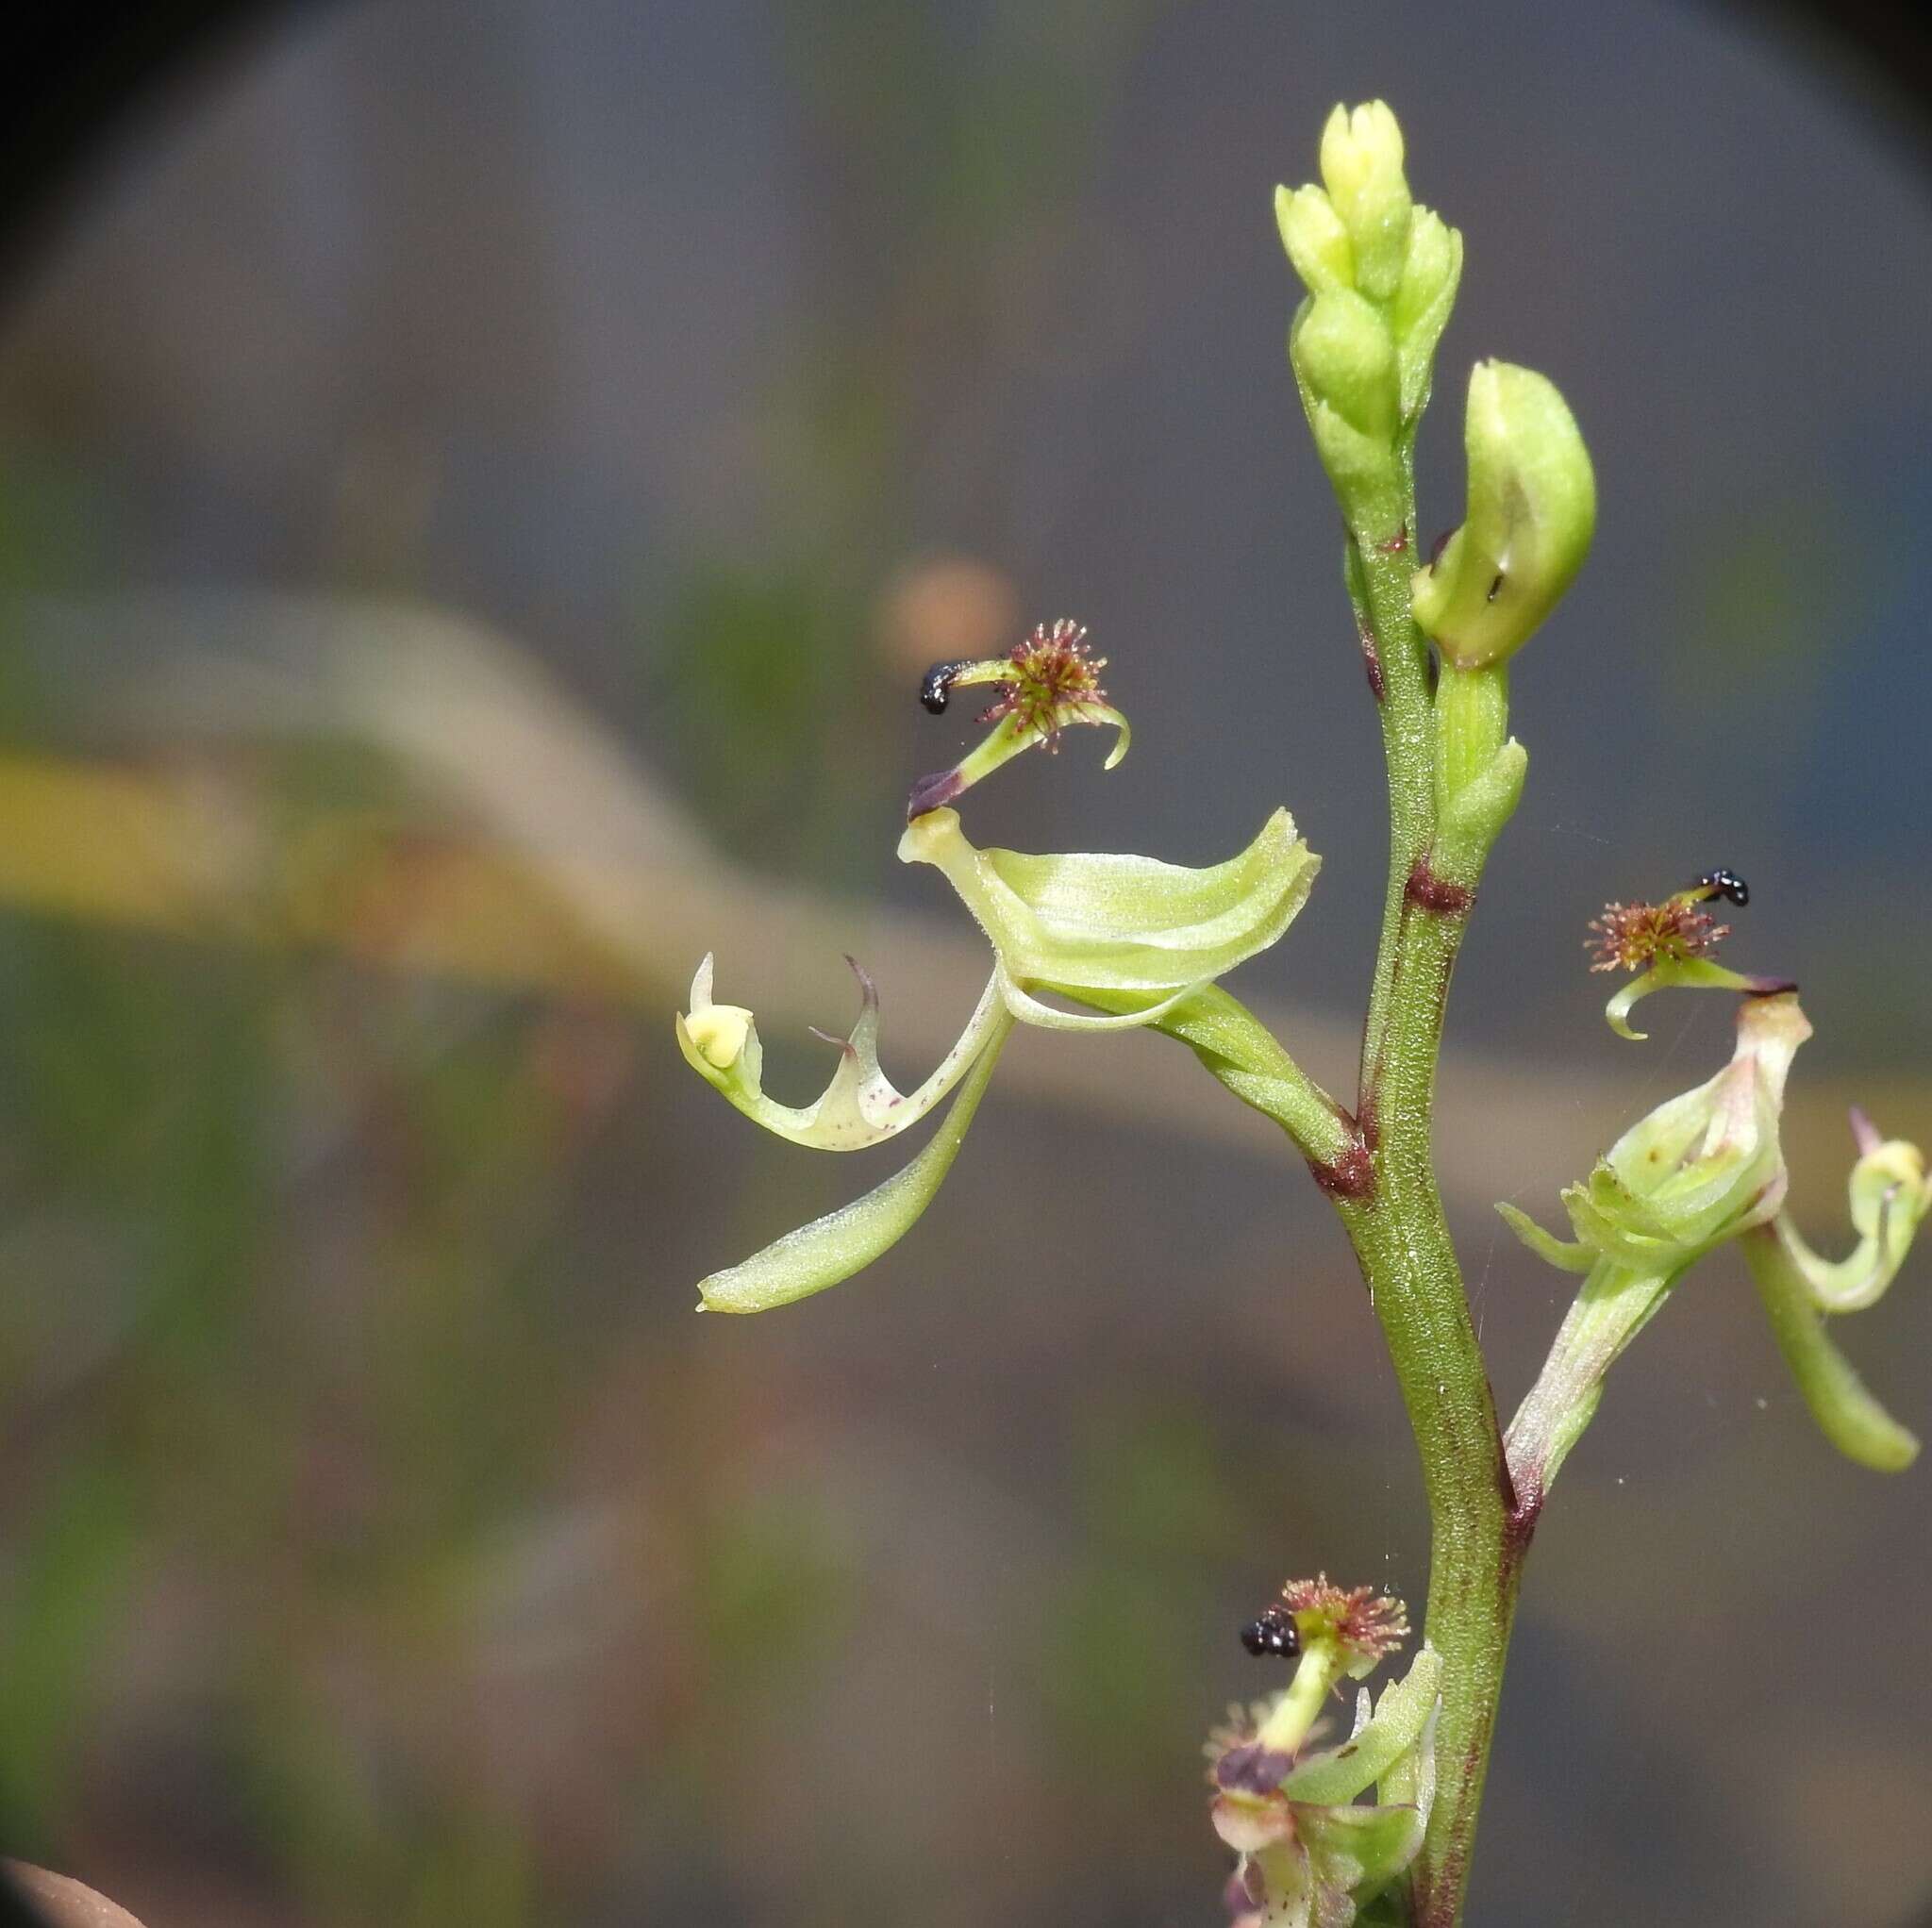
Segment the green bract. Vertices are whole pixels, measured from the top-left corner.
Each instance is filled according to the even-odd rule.
[[[941,870],[980,924],[995,952],[998,992],[1014,1017],[1051,1028],[1110,1031],[1152,1022],[1189,994],[1279,939],[1306,900],[1321,861],[1298,837],[1287,810],[1277,810],[1244,852],[1219,865],[1196,870],[1130,855],[1033,856],[1001,849],[978,849],[966,839],[956,812],[941,807],[909,823],[898,846],[902,861],[929,863]],[[1116,1016],[1072,1015],[1039,1002],[1035,989],[1079,998],[1085,990],[1145,995],[1143,1006]]]
[[[1413,619],[1456,669],[1473,669],[1505,660],[1525,641],[1554,607],[1588,553],[1595,522],[1595,484],[1591,460],[1573,416],[1553,384],[1529,369],[1491,360],[1477,364],[1470,377],[1465,429],[1468,468],[1467,517],[1431,566],[1414,574]]]

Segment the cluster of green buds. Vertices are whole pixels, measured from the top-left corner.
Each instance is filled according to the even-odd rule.
[[[1733,1239],[1742,1247],[1798,1387],[1827,1438],[1850,1457],[1877,1470],[1901,1470],[1917,1454],[1918,1441],[1884,1411],[1824,1331],[1824,1318],[1873,1305],[1897,1272],[1932,1199],[1921,1153],[1904,1140],[1883,1140],[1860,1113],[1854,1116],[1860,1155],[1851,1178],[1852,1222],[1860,1242],[1845,1261],[1826,1263],[1806,1244],[1785,1212],[1788,1176],[1779,1133],[1787,1078],[1796,1050],[1813,1033],[1790,984],[1728,972],[1707,955],[1724,934],[1698,906],[1717,894],[1743,904],[1748,892],[1730,872],[1712,872],[1659,905],[1609,905],[1595,923],[1599,970],[1623,965],[1644,972],[1612,1001],[1606,1015],[1622,1036],[1634,1037],[1625,1015],[1638,995],[1671,985],[1741,991],[1733,1060],[1707,1082],[1662,1104],[1623,1135],[1583,1180],[1561,1194],[1575,1240],[1560,1241],[1510,1205],[1497,1207],[1528,1246],[1556,1267],[1588,1274],[1539,1379],[1509,1428],[1506,1444],[1520,1500],[1537,1505],[1597,1407],[1606,1372],[1695,1261]]]
[[[1378,1702],[1361,1688],[1350,1734],[1333,1745],[1314,1747],[1326,1701],[1343,1680],[1364,1680],[1407,1637],[1407,1614],[1400,1602],[1363,1587],[1344,1591],[1321,1576],[1290,1583],[1256,1626],[1269,1629],[1267,1649],[1297,1658],[1296,1671],[1288,1689],[1245,1710],[1236,1706],[1208,1742],[1214,1828],[1239,1858],[1225,1896],[1237,1928],[1348,1928],[1393,1887],[1423,1846],[1435,1788],[1433,1737],[1441,1676],[1441,1657],[1424,1643],[1405,1677],[1384,1688]]]
[[[1454,304],[1462,260],[1462,237],[1431,210],[1414,204],[1405,174],[1403,136],[1391,111],[1380,101],[1351,109],[1338,106],[1325,125],[1319,153],[1323,184],[1276,190],[1275,211],[1284,247],[1308,291],[1291,326],[1290,354],[1317,448],[1339,488],[1343,477],[1379,478],[1399,432],[1413,425],[1426,406],[1436,348]]]
[[[848,1278],[901,1238],[924,1210],[950,1168],[1004,1043],[1017,1022],[1051,1029],[1102,1032],[1151,1024],[1282,937],[1306,900],[1320,865],[1284,810],[1275,811],[1246,848],[1221,864],[1195,869],[1125,854],[1034,855],[972,844],[949,801],[1025,748],[1054,748],[1062,730],[1077,724],[1109,724],[1119,732],[1109,768],[1127,744],[1126,720],[1105,700],[1082,628],[1067,622],[1039,627],[1005,658],[941,665],[926,677],[921,697],[937,714],[955,687],[998,683],[990,735],[957,765],[916,785],[899,857],[940,870],[984,931],[993,953],[991,980],[958,1040],[925,1082],[904,1094],[884,1074],[877,1052],[878,999],[860,970],[861,1010],[826,1086],[808,1106],[782,1105],[762,1091],[762,1049],[751,1009],[714,1002],[712,958],[701,963],[675,1031],[683,1055],[701,1077],[755,1122],[795,1143],[822,1150],[860,1151],[899,1134],[954,1097],[941,1126],[915,1160],[874,1190],[700,1283],[704,1309],[750,1313],[791,1303]]]
[[[1421,705],[1426,643],[1436,645],[1441,673],[1435,694],[1437,873],[1460,887],[1473,887],[1488,847],[1515,807],[1527,765],[1523,746],[1507,736],[1507,662],[1548,616],[1587,556],[1596,520],[1593,468],[1574,418],[1555,386],[1534,371],[1494,359],[1477,363],[1469,379],[1464,425],[1468,470],[1466,518],[1417,569],[1409,520],[1416,432],[1432,388],[1434,358],[1455,300],[1464,255],[1461,235],[1410,195],[1401,129],[1383,102],[1333,111],[1319,148],[1322,183],[1276,190],[1276,217],[1287,255],[1307,291],[1291,324],[1289,355],[1312,436],[1350,529],[1348,578],[1378,700],[1396,674],[1409,706]]]

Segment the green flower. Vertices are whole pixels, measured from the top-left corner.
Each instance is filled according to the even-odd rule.
[[[783,1105],[762,1090],[762,1049],[752,1011],[714,1001],[712,959],[706,957],[692,983],[690,1010],[675,1021],[679,1048],[695,1072],[748,1117],[791,1141],[818,1149],[858,1151],[897,1135],[956,1093],[939,1132],[913,1163],[873,1191],[700,1283],[705,1309],[748,1313],[792,1302],[847,1278],[905,1236],[948,1172],[1004,1042],[1017,1021],[1053,1029],[1108,1031],[1145,1025],[1281,937],[1306,899],[1320,863],[1279,810],[1244,851],[1222,864],[1195,870],[1138,856],[1087,854],[1041,856],[972,846],[952,808],[931,807],[913,816],[900,843],[901,858],[940,868],[979,922],[994,951],[992,977],[959,1038],[932,1074],[911,1093],[901,1093],[883,1073],[877,1055],[877,997],[861,971],[861,1011],[824,1092],[808,1106]],[[1067,721],[1118,721],[1117,713],[1066,715],[1067,695],[1028,711],[1026,691],[1008,689],[992,740],[1006,756]],[[1106,1015],[1065,1010],[1041,1001],[1047,995],[1108,1005]]]
[[[1125,756],[1132,737],[1125,718],[1108,703],[1098,674],[1108,659],[1092,656],[1085,628],[1067,618],[1039,625],[1004,657],[938,664],[924,676],[921,695],[926,709],[942,714],[955,689],[995,684],[1000,694],[979,719],[997,727],[956,766],[920,778],[908,801],[908,820],[957,800],[966,789],[1028,748],[1039,745],[1056,753],[1062,731],[1074,725],[1112,725],[1119,734],[1103,768],[1113,770]]]
[[[1227,1895],[1239,1921],[1255,1920],[1274,1928],[1349,1928],[1359,1907],[1389,1888],[1420,1853],[1436,1787],[1433,1737],[1442,1672],[1439,1655],[1424,1644],[1404,1679],[1386,1687],[1378,1704],[1362,1688],[1351,1734],[1334,1746],[1305,1753],[1300,1744],[1307,1730],[1298,1712],[1287,1728],[1278,1716],[1285,1704],[1311,1702],[1298,1682],[1271,1707],[1264,1703],[1209,1738],[1212,1819],[1217,1834],[1240,1857]],[[1302,1667],[1326,1672],[1313,1657],[1305,1654]],[[1358,1801],[1374,1786],[1375,1801]]]
[[[1881,1140],[1866,1120],[1856,1119],[1861,1151],[1850,1180],[1851,1216],[1859,1241],[1844,1261],[1825,1262],[1804,1241],[1784,1209],[1789,1178],[1778,1134],[1790,1060],[1812,1030],[1792,991],[1744,998],[1733,1061],[1714,1078],[1657,1107],[1621,1138],[1584,1182],[1562,1193],[1576,1242],[1560,1241],[1507,1204],[1497,1208],[1531,1249],[1556,1266],[1589,1274],[1560,1330],[1543,1371],[1507,1430],[1506,1446],[1520,1502],[1536,1504],[1595,1412],[1606,1373],[1695,1261],[1729,1239],[1740,1241],[1787,1364],[1823,1431],[1846,1455],[1875,1470],[1900,1470],[1916,1456],[1918,1440],[1887,1414],[1825,1333],[1825,1319],[1874,1304],[1893,1279],[1932,1201],[1919,1148],[1901,1140]],[[1652,970],[1678,983],[1737,979],[1701,957],[1663,958]]]
[[[1561,1195],[1578,1243],[1565,1247],[1511,1205],[1497,1207],[1526,1243],[1555,1264],[1584,1271],[1598,1257],[1632,1268],[1675,1272],[1721,1242],[1773,1217],[1782,1204],[1788,1179],[1778,1135],[1786,1079],[1792,1057],[1812,1030],[1792,992],[1742,1001],[1733,1060],[1712,1079],[1657,1107],[1616,1141],[1584,1182],[1567,1188]]]

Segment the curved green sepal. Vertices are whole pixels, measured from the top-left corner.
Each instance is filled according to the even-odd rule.
[[[1917,1146],[1906,1140],[1880,1140],[1869,1122],[1854,1114],[1863,1148],[1848,1180],[1850,1216],[1859,1242],[1847,1257],[1836,1263],[1823,1259],[1788,1222],[1782,1228],[1788,1255],[1802,1275],[1820,1312],[1840,1314],[1867,1308],[1882,1297],[1907,1256],[1920,1223],[1932,1206],[1932,1184],[1928,1184],[1924,1156]]]
[[[1562,1240],[1549,1232],[1527,1214],[1508,1202],[1498,1202],[1494,1207],[1505,1222],[1527,1248],[1555,1268],[1574,1272],[1587,1272],[1595,1261],[1595,1254],[1586,1244]]]
[[[1297,836],[1288,812],[1278,809],[1245,851],[1222,864],[1195,870],[1137,856],[1085,854],[1038,856],[974,846],[965,837],[957,813],[941,808],[924,814],[908,825],[898,851],[903,861],[929,863],[941,870],[980,924],[996,953],[1006,1008],[1024,1022],[1072,1029],[1108,1029],[1153,1022],[1191,991],[1277,941],[1305,902],[1321,862]],[[1147,993],[1145,1007],[1124,1015],[1092,1018],[1050,1011],[1030,993],[1045,988],[1078,998],[1090,990]]]
[[[897,1242],[920,1218],[951,1167],[1013,1022],[996,1006],[992,1026],[952,1105],[931,1139],[909,1165],[861,1198],[784,1236],[741,1264],[715,1272],[700,1282],[701,1310],[736,1314],[765,1311],[814,1294],[854,1275]]]
[[[1916,1437],[1890,1416],[1825,1331],[1824,1320],[1789,1242],[1789,1227],[1782,1220],[1758,1229],[1741,1242],[1784,1360],[1815,1420],[1829,1441],[1853,1461],[1877,1471],[1899,1471],[1912,1465],[1921,1448]]]
[[[877,1055],[878,1001],[873,981],[854,960],[848,959],[861,988],[861,1011],[847,1040],[837,1040],[841,1058],[823,1094],[808,1106],[786,1106],[764,1095],[761,1085],[762,1050],[752,1011],[741,1006],[716,1005],[713,1000],[713,958],[708,954],[692,978],[689,1012],[675,1019],[676,1038],[687,1061],[737,1108],[777,1136],[816,1150],[851,1151],[880,1143],[925,1117],[964,1076],[985,1047],[1001,1019],[998,978],[990,981],[963,1033],[933,1073],[912,1094],[901,1094],[882,1072]]]
[[[1467,517],[1431,565],[1414,574],[1412,587],[1414,619],[1452,663],[1466,670],[1504,660],[1521,647],[1553,609],[1587,555],[1593,534],[1596,506],[1593,469],[1574,418],[1553,383],[1531,370],[1491,360],[1477,364],[1470,377],[1465,429],[1468,467]]]

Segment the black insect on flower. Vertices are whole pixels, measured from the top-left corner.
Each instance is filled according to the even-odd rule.
[[[1743,907],[1749,903],[1749,886],[1737,873],[1725,868],[1717,868],[1704,873],[1697,878],[1692,888],[1710,896],[1723,896],[1735,906]]]
[[[1272,1655],[1292,1659],[1301,1654],[1301,1642],[1292,1613],[1284,1604],[1270,1604],[1256,1620],[1241,1628],[1241,1638],[1247,1652],[1257,1657]]]
[[[920,690],[920,702],[928,712],[935,715],[943,714],[947,709],[952,685],[960,673],[974,666],[970,658],[937,664],[927,671],[922,680]]]

